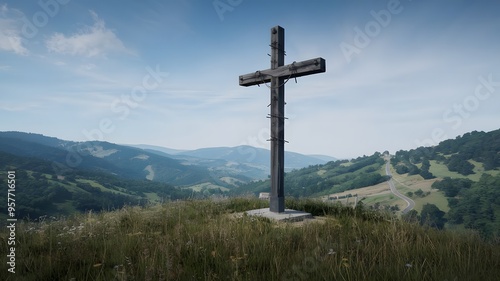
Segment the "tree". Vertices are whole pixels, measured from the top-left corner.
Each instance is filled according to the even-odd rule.
[[[410,168],[409,169],[409,175],[415,175],[420,174],[420,170],[416,165],[410,164],[409,163]]]
[[[416,223],[420,221],[420,218],[417,211],[412,209],[413,210],[411,210],[405,214],[402,215],[402,219],[405,221],[413,223]]]
[[[414,192],[415,195],[420,197],[424,197],[424,193],[422,189],[418,189],[418,190]]]
[[[441,211],[436,205],[427,203],[422,208],[420,221],[421,225],[426,225],[440,229],[443,229],[445,224],[447,220],[444,218],[445,212]]]
[[[409,172],[409,170],[407,166],[402,164],[398,164],[395,168],[397,173],[400,174],[404,174]]]
[[[454,171],[464,175],[474,174],[473,170],[474,166],[468,161],[467,160],[466,156],[465,156],[461,154],[456,154],[451,156],[447,164],[447,166],[450,171]]]
[[[470,188],[473,182],[474,181],[472,181],[468,179],[452,179],[449,177],[445,177],[443,180],[434,182],[431,187],[438,189],[444,193],[446,197],[453,197],[457,196],[460,192],[465,191],[465,190]]]
[[[479,181],[475,183],[469,188],[464,189],[460,192],[460,196],[451,201],[449,205],[451,208],[448,215],[451,223],[459,224],[463,223],[466,228],[477,229],[484,237],[494,237],[500,235],[500,176],[493,177],[487,174],[483,174]]]

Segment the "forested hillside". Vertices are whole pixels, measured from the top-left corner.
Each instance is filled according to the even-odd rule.
[[[446,140],[434,147],[421,147],[407,151],[397,151],[391,162],[398,174],[421,175],[424,179],[439,178],[431,187],[441,190],[446,197],[450,211],[442,218],[450,225],[462,225],[466,228],[475,229],[481,232],[484,236],[491,237],[500,235],[500,130],[489,132],[480,132],[476,131],[459,136],[454,139]]]
[[[175,185],[186,185],[212,181],[213,178],[205,167],[189,165],[182,165],[179,160],[174,159],[147,152],[143,150],[114,144],[106,142],[95,141],[78,143],[35,134],[16,132],[0,132],[0,151],[23,157],[29,157],[51,162],[53,172],[62,175],[76,168],[113,174],[123,178],[139,180],[148,178]]]
[[[0,177],[2,186],[7,186],[7,171],[15,171],[16,185],[15,195],[16,213],[19,218],[36,218],[49,215],[67,215],[79,211],[83,212],[91,210],[96,211],[117,209],[127,205],[141,205],[151,202],[167,200],[183,199],[195,194],[190,190],[185,190],[163,183],[141,180],[124,179],[110,174],[96,171],[73,169],[60,176],[55,173],[51,162],[33,158],[16,156],[8,153],[0,152]],[[7,193],[3,191],[0,195],[0,201],[7,202]]]
[[[500,168],[500,130],[496,130],[488,133],[474,131],[455,138],[443,141],[434,147],[421,147],[407,151],[399,150],[391,160],[392,165],[396,167],[397,172],[401,174],[405,173],[418,174],[425,178],[430,178],[434,176],[429,173],[430,160],[446,165],[449,171],[453,171],[465,176],[476,173],[473,170],[475,166],[473,161],[482,163],[480,168],[486,171],[490,171]],[[417,167],[420,163],[421,167]]]
[[[478,230],[484,237],[500,236],[500,130],[490,132],[471,132],[451,140],[447,140],[434,147],[421,147],[407,151],[401,150],[396,152],[390,162],[397,174],[408,178],[418,187],[414,189],[397,183],[407,195],[420,204],[419,213],[414,210],[406,216],[409,220],[413,216],[423,224],[427,224],[437,227],[465,228]],[[285,173],[285,195],[295,197],[312,197],[317,198],[327,195],[352,190],[352,195],[356,195],[356,189],[373,186],[388,179],[383,170],[384,160],[379,152],[369,156],[365,156],[350,160],[340,160],[321,165],[315,165]],[[256,196],[261,192],[270,192],[270,180],[254,182],[229,192],[234,195],[250,194]],[[434,204],[433,199],[441,202],[441,210]],[[387,189],[385,197],[394,197]],[[371,200],[363,200],[362,202],[379,202]],[[428,185],[423,193],[421,187]],[[376,208],[382,204],[374,203]],[[346,197],[351,193],[343,193]],[[394,202],[395,198],[387,201]]]
[[[377,152],[370,156],[359,157],[350,161],[346,160],[341,160],[333,161],[323,165],[315,165],[285,173],[285,194],[289,196],[298,197],[314,197],[377,184],[386,181],[389,177],[382,173],[382,167],[385,163],[380,153]],[[232,195],[251,194],[257,195],[260,192],[268,192],[270,188],[270,180],[261,180],[230,191]]]
[[[488,174],[483,174],[477,183],[468,179],[452,179],[448,177],[440,181],[434,183],[433,187],[443,191],[447,197],[450,208],[447,217],[449,223],[454,224],[462,224],[467,228],[479,230],[484,236],[491,237],[500,236],[500,176],[492,176]]]

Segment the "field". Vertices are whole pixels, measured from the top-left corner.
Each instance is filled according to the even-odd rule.
[[[434,160],[430,160],[431,165],[429,171],[437,177],[442,178],[446,177],[455,178],[467,178],[474,181],[478,181],[483,173],[487,173],[491,175],[495,176],[500,174],[500,170],[485,171],[482,163],[471,160],[468,161],[475,166],[473,170],[475,174],[465,176],[460,174],[456,172],[449,171],[446,165],[438,162]]]
[[[390,169],[395,186],[401,193],[406,195],[407,192],[414,192],[420,189],[425,193],[430,192],[422,198],[415,195],[410,198],[415,201],[415,210],[420,212],[424,204],[434,204],[441,210],[446,212],[449,210],[448,201],[442,192],[431,188],[432,184],[438,179],[425,180],[419,175],[397,174],[391,165]],[[377,185],[356,189],[350,190],[340,193],[332,194],[328,196],[345,196],[349,194],[353,195],[357,194],[359,198],[365,198],[361,201],[366,205],[371,206],[378,204],[382,206],[386,205],[391,206],[397,205],[401,211],[407,206],[405,201],[397,197],[390,192],[388,184],[385,182]],[[453,172],[448,171],[446,166],[437,164],[434,168],[440,171],[440,175],[449,175]],[[431,162],[431,172],[434,165],[433,160]],[[338,200],[343,203],[347,203],[345,199]],[[384,170],[380,172],[385,174],[385,165]],[[445,173],[445,168],[449,173]],[[329,198],[326,195],[324,199]]]
[[[234,214],[251,209],[265,207],[267,202],[256,199],[235,198],[221,201],[182,201],[143,208],[127,207],[113,212],[89,213],[38,222],[17,222],[16,265],[15,274],[8,273],[6,261],[0,264],[0,280],[67,280],[494,280],[500,275],[500,243],[484,242],[475,232],[458,233],[425,228],[368,210],[329,204],[318,201],[287,201],[287,207],[312,213],[323,218],[300,224],[274,222],[267,219]],[[1,237],[8,237],[8,229],[4,227],[0,230]],[[7,248],[7,241],[2,238],[0,247]]]
[[[415,195],[410,198],[415,201],[415,210],[419,212],[422,210],[423,205],[427,204],[427,203],[436,205],[439,209],[446,212],[449,211],[448,201],[442,192],[431,187],[434,182],[439,179],[435,179],[425,180],[418,175],[407,176],[407,174],[403,175],[400,175],[393,171],[393,179],[395,183],[397,189],[402,193],[406,195],[407,192],[414,192],[418,190],[422,190],[425,194],[430,193],[422,197],[419,197]]]
[[[350,190],[344,192],[328,195],[331,196],[338,196],[343,197],[349,195],[357,195],[359,200],[365,204],[369,206],[378,203],[383,206],[386,205],[392,206],[397,205],[402,209],[406,207],[406,203],[402,200],[392,194],[389,189],[387,182],[385,182],[372,186]],[[351,198],[333,200],[333,202],[340,202],[346,205],[354,204],[354,197],[349,197]],[[325,200],[329,197],[326,196],[321,198]]]

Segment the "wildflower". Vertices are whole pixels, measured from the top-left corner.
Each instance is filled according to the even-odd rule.
[[[349,262],[348,264],[348,259],[346,258],[342,258],[342,266],[347,267],[345,268],[349,268],[350,266]]]
[[[412,264],[410,263],[408,263],[404,265],[408,268],[412,268]]]
[[[326,254],[331,255],[335,255],[336,253],[333,249],[329,249],[329,252]]]
[[[230,258],[232,262],[236,263],[240,260],[242,260],[246,258],[247,256],[247,254],[242,255],[244,256],[232,256],[231,254]]]

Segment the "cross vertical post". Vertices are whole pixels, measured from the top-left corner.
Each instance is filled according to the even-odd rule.
[[[271,82],[270,90],[271,108],[269,116],[271,123],[271,172],[270,211],[276,213],[285,213],[284,185],[284,120],[286,119],[284,115],[284,96],[285,84],[289,79],[318,73],[322,73],[326,71],[326,61],[322,58],[317,58],[285,65],[284,64],[285,51],[284,30],[281,26],[276,26],[271,29],[271,68],[266,70],[259,71],[239,76],[239,85],[247,87]]]
[[[271,105],[271,112],[270,116],[271,124],[271,173],[270,211],[281,213],[285,211],[284,194],[284,118],[284,83],[285,77],[271,77],[271,87],[270,91]],[[284,50],[284,29],[279,26],[271,28],[271,69],[276,69],[284,64],[284,59],[285,55]]]

